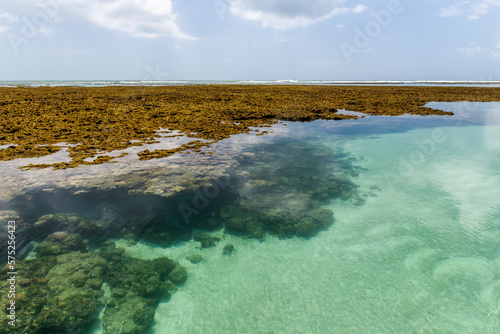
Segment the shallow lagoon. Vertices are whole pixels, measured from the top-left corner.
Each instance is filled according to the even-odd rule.
[[[139,239],[136,243],[121,237],[115,239],[118,247],[124,247],[130,256],[145,259],[168,256],[187,268],[189,279],[167,300],[162,300],[157,308],[152,333],[407,333],[499,333],[500,327],[500,174],[500,103],[432,103],[428,106],[454,111],[454,117],[368,117],[357,120],[278,124],[265,136],[240,135],[218,143],[220,151],[235,159],[249,152],[258,158],[260,152],[269,153],[274,146],[277,159],[283,158],[294,169],[290,156],[308,147],[312,149],[311,163],[322,163],[320,177],[325,177],[330,172],[355,184],[347,196],[335,196],[321,205],[334,213],[334,223],[311,237],[280,238],[268,233],[262,238],[248,238],[216,228],[209,233],[222,239],[215,247],[201,249],[196,241],[176,241],[165,247]],[[97,202],[89,201],[82,209],[60,197],[51,197],[62,202],[45,201],[44,205],[53,206],[53,213],[75,211],[82,216]],[[283,176],[255,163],[244,170],[249,174],[263,172],[276,179]],[[241,182],[239,194],[250,203],[255,197],[247,189],[255,183]],[[283,193],[272,188],[269,193],[275,196],[277,205],[291,205],[282,200]],[[203,255],[202,262],[195,264],[185,260],[186,256],[193,253]],[[230,242],[236,248],[231,256],[222,256],[222,247]],[[124,198],[110,192],[106,206]],[[225,204],[218,196],[214,196],[206,207]],[[27,216],[35,217],[42,206],[36,202]],[[263,157],[263,161],[285,170],[283,165]],[[54,175],[78,174],[82,172],[54,171]],[[324,158],[325,152],[333,152],[336,159]],[[272,198],[263,196],[262,203],[268,206]],[[98,334],[101,330],[96,323],[91,332]],[[292,200],[304,200],[300,195],[293,193]],[[285,146],[290,154],[278,155]],[[164,201],[147,210],[159,209]],[[301,166],[301,156],[297,156],[296,166]],[[316,160],[314,147],[321,149]],[[141,169],[154,168],[145,163]],[[94,213],[93,219],[104,219]]]

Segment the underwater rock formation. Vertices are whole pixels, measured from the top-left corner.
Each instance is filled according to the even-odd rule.
[[[206,248],[215,247],[216,243],[220,241],[220,237],[213,237],[208,234],[199,232],[195,232],[193,238],[194,240],[200,242],[202,248]]]
[[[279,139],[273,142],[249,146],[230,163],[226,163],[224,168],[210,171],[215,173],[209,181],[205,171],[201,172],[202,181],[190,173],[178,193],[169,197],[150,194],[136,188],[136,183],[125,183],[112,189],[98,189],[83,191],[76,189],[56,189],[50,192],[31,193],[33,212],[46,210],[46,202],[57,203],[60,207],[74,209],[75,213],[53,213],[30,217],[36,222],[28,225],[30,234],[25,236],[27,240],[38,240],[53,233],[51,238],[63,238],[64,233],[78,234],[97,245],[111,238],[125,238],[131,242],[143,240],[166,248],[178,241],[191,240],[193,230],[211,231],[224,228],[226,232],[259,239],[270,233],[284,238],[293,236],[310,237],[331,225],[333,221],[333,213],[323,207],[333,199],[352,200],[358,203],[362,201],[351,178],[358,175],[352,159],[337,149],[319,143]],[[201,243],[202,248],[213,247],[218,240],[208,235],[194,233],[194,240]],[[53,249],[69,242],[60,243],[56,240],[47,239],[45,243],[38,246],[39,252],[59,252]],[[141,172],[141,181],[149,177],[155,180],[165,178],[165,174],[155,169]],[[71,245],[71,250],[84,250]],[[204,163],[210,160],[203,159],[198,163]],[[135,189],[132,194],[129,185]]]
[[[8,231],[8,221],[15,221],[16,249],[16,257],[19,258],[24,256],[31,250],[32,246],[30,243],[31,239],[30,234],[30,225],[23,220],[20,215],[19,211],[7,210],[0,210],[0,231]],[[8,244],[8,235],[10,234],[6,233],[0,233],[0,253],[5,255],[7,254]]]
[[[254,147],[240,157],[240,164],[230,191],[234,192],[234,202],[221,208],[221,213],[226,231],[261,239],[266,232],[285,238],[294,236],[311,237],[333,223],[333,211],[321,207],[337,197],[346,200],[359,197],[356,191],[357,186],[349,179],[356,174],[355,168],[347,157],[325,146],[296,141],[271,143]]]
[[[0,332],[5,333],[80,333],[90,324],[97,314],[99,306],[100,284],[106,261],[95,254],[83,254],[79,252],[71,252],[57,256],[45,256],[31,260],[23,260],[18,265],[18,279],[23,280],[29,280],[32,284],[17,284],[16,293],[16,312],[17,324],[14,328],[7,324],[5,310],[0,311]],[[2,289],[6,288],[4,284],[6,272],[2,271]],[[6,295],[2,295],[2,304],[9,302]]]
[[[225,256],[229,256],[232,255],[232,254],[234,250],[234,245],[230,244],[226,244],[223,248],[223,252],[221,253]]]
[[[161,298],[167,298],[177,289],[176,285],[184,283],[187,278],[187,270],[171,259],[163,257],[152,260],[142,260],[129,257],[124,254],[123,249],[115,248],[114,243],[108,241],[98,253],[108,260],[108,265],[105,280],[111,288],[111,299],[106,303],[102,319],[102,325],[105,333],[142,333],[151,326],[154,320],[155,309]]]
[[[6,305],[10,302],[6,293],[2,294],[0,302],[0,333],[24,333],[28,334],[49,333],[82,333],[93,323],[102,307],[105,307],[102,318],[102,325],[105,333],[143,333],[153,324],[155,309],[160,299],[167,297],[177,289],[175,284],[182,284],[187,278],[187,271],[178,263],[165,257],[152,260],[142,260],[128,257],[121,248],[116,248],[113,242],[106,242],[100,250],[87,251],[87,242],[78,235],[61,232],[56,232],[51,235],[37,247],[38,254],[36,258],[19,261],[17,265],[16,304],[16,316],[18,320],[16,328],[8,325]],[[3,292],[9,287],[7,268],[0,270],[0,288]],[[111,297],[108,301],[102,299],[103,294],[102,287],[105,282],[111,289]]]
[[[79,251],[85,254],[88,250],[88,241],[83,239],[79,234],[70,234],[67,232],[55,232],[50,235],[41,243],[34,249],[38,256],[46,256],[53,255],[55,256],[74,251]]]
[[[186,259],[187,260],[194,264],[196,264],[200,263],[203,259],[202,255],[198,254],[190,254],[185,257]]]

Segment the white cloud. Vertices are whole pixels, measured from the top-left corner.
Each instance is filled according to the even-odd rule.
[[[482,16],[488,14],[492,8],[496,6],[500,6],[500,0],[489,0],[471,1],[463,1],[442,9],[438,11],[438,15],[442,17],[449,17],[464,16],[470,19],[478,19]]]
[[[353,11],[351,12],[356,13],[360,13],[366,10],[367,8],[367,7],[361,4],[359,4],[351,10]]]
[[[172,0],[53,0],[47,1],[33,0],[15,1],[5,4],[9,12],[0,10],[0,22],[19,22],[21,18],[25,18],[29,21],[33,21],[34,14],[41,13],[41,15],[49,14],[50,20],[46,26],[60,21],[75,22],[97,26],[108,29],[123,32],[133,36],[145,38],[154,38],[166,36],[184,39],[194,39],[182,31],[175,22],[177,17],[172,8]],[[51,34],[47,28],[45,34]],[[9,13],[17,13],[15,15]]]
[[[366,7],[362,5],[358,5],[352,9],[347,7],[343,6],[346,0],[233,0],[230,5],[230,13],[247,20],[260,21],[263,27],[270,27],[285,30],[307,26],[330,18],[337,15],[346,14],[351,12],[356,13],[362,12]]]
[[[80,13],[88,20],[96,25],[109,29],[124,32],[136,37],[151,38],[155,38],[165,36],[188,39],[193,38],[182,32],[175,22],[176,16],[172,9],[172,0],[109,0],[105,1],[97,0],[70,0],[70,4],[78,5]]]
[[[492,57],[496,58],[500,58],[500,43],[499,41],[496,45],[496,48],[491,51],[490,53]]]
[[[469,45],[465,47],[461,47],[457,48],[457,50],[465,55],[465,57],[472,57],[479,53],[480,53],[486,50],[486,48],[480,47],[476,45],[476,43],[472,42],[474,43],[469,43]]]
[[[8,12],[0,9],[0,34],[6,32],[11,29],[13,23],[19,22],[19,17]]]
[[[9,23],[19,22],[19,17],[8,12],[1,10],[0,11],[0,22]]]

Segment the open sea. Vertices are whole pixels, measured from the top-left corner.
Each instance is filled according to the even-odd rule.
[[[76,264],[63,275],[64,251],[51,244],[55,265],[44,276],[49,278],[47,285],[58,296],[55,304],[45,295],[36,296],[35,282],[25,288],[27,299],[19,304],[18,318],[27,317],[59,306],[73,320],[83,315],[69,308],[66,292],[76,289],[83,295],[99,300],[82,333],[225,333],[500,333],[500,103],[430,103],[426,106],[455,112],[453,116],[369,116],[355,120],[299,122],[279,122],[265,135],[240,134],[214,144],[213,154],[188,154],[141,162],[131,153],[114,163],[63,170],[20,170],[21,165],[67,160],[64,150],[47,157],[0,162],[0,209],[4,216],[17,216],[20,265],[27,266],[42,254],[40,246],[51,234],[53,243],[77,232],[85,238],[89,259],[81,260],[90,268],[79,277]],[[134,272],[135,283],[118,276],[105,276],[95,254],[110,261],[101,250],[113,240],[130,261],[169,257],[187,270],[187,279],[165,298],[154,299],[156,292],[130,293],[155,282]],[[311,233],[308,224],[297,226],[298,236],[287,235],[287,230],[258,230],[267,224],[286,224],[313,214],[313,210],[334,213],[330,223]],[[3,86],[28,85],[32,86],[61,85],[89,86],[149,84],[142,82],[77,81],[41,82],[2,82]],[[150,145],[149,149],[174,147],[188,139],[177,136]],[[189,235],[200,231],[215,239],[211,247],[203,247]],[[47,314],[34,325],[58,329],[44,333],[74,333],[69,329],[46,324]],[[45,300],[29,314],[20,310],[38,297]],[[214,82],[170,81],[150,85],[208,84]],[[313,82],[286,82],[289,84],[356,84],[352,82]],[[146,318],[153,321],[151,326],[141,327]],[[246,230],[238,230],[237,224],[247,224]],[[270,82],[217,82],[275,84]],[[413,86],[414,82],[389,82]],[[87,311],[89,301],[79,301]],[[461,82],[457,85],[478,85],[472,82]],[[88,282],[94,278],[103,285]],[[364,82],[383,85],[388,82]]]
[[[329,80],[293,80],[286,79],[282,80],[50,80],[8,81],[0,81],[0,87],[6,87],[27,86],[32,87],[47,86],[51,87],[62,86],[87,87],[122,86],[169,86],[192,85],[236,84],[249,85],[255,84],[256,85],[383,85],[426,86],[436,86],[493,87],[500,87],[500,81],[486,80],[454,81],[409,81],[401,80],[385,81],[381,80],[363,81]]]

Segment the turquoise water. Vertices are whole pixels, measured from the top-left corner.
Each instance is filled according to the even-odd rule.
[[[181,261],[189,269],[190,277],[183,288],[168,302],[160,305],[156,313],[154,333],[467,333],[500,333],[500,109],[498,104],[488,104],[488,111],[477,109],[486,125],[469,125],[464,118],[455,124],[438,120],[407,131],[348,135],[337,135],[326,122],[307,140],[342,149],[352,156],[359,171],[355,181],[359,186],[358,193],[367,200],[362,206],[337,199],[327,206],[335,212],[335,224],[312,239],[295,238],[284,240],[268,236],[264,242],[226,235],[227,240],[236,246],[237,253],[230,258],[220,257],[221,247],[200,251],[206,259],[200,264],[191,264],[182,258],[196,248],[195,243],[187,243],[168,249],[153,248],[140,244],[127,248],[130,255],[147,258],[166,254]],[[394,125],[396,131],[402,127]]]
[[[318,160],[326,163],[318,176],[325,177],[326,171],[343,175],[356,185],[349,198],[337,197],[323,204],[323,208],[333,210],[334,223],[313,237],[279,238],[268,233],[264,239],[248,238],[217,228],[208,233],[222,239],[215,247],[201,249],[195,240],[179,241],[165,248],[140,240],[132,243],[124,238],[115,238],[118,247],[124,247],[128,255],[142,259],[168,256],[187,268],[188,280],[167,300],[162,300],[156,309],[155,322],[149,333],[471,333],[500,333],[500,103],[432,103],[428,106],[455,111],[454,117],[369,117],[355,121],[298,123],[274,126],[274,133],[250,143],[247,135],[237,136],[218,145],[238,148],[257,156],[264,153],[263,145],[277,142],[276,153],[284,146],[292,153],[296,141],[319,157],[314,148],[322,148],[321,154],[334,151],[340,163],[326,159]],[[224,244],[233,243],[235,250],[231,256],[221,256]],[[198,265],[187,261],[186,256],[193,253],[202,255],[203,259]],[[240,185],[240,195],[248,194],[249,181]],[[90,332],[102,333],[98,324]],[[276,154],[276,161],[285,158]],[[283,203],[279,197],[275,203]]]

